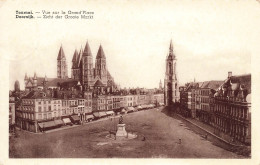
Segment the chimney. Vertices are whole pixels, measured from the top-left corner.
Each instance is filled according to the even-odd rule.
[[[228,78],[232,77],[232,72],[230,70],[228,73]]]

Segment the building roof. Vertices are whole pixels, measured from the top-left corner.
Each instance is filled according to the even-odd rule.
[[[64,58],[66,59],[62,46],[61,45],[58,55],[57,60],[60,60]]]
[[[96,58],[96,59],[99,58],[106,58],[103,50],[102,45],[100,45]]]
[[[68,80],[70,81],[65,81],[60,83],[61,87],[66,89],[69,88],[74,87],[78,85],[79,81],[75,80]]]
[[[88,41],[87,42],[84,49],[83,56],[92,56],[91,49],[90,49]]]
[[[27,95],[22,98],[27,99],[31,99],[46,98],[50,98],[50,95],[51,94],[47,93],[40,91],[30,91]]]
[[[245,90],[246,88],[248,92],[251,93],[251,74],[244,74],[246,75],[241,75],[233,76],[230,78],[231,84],[237,84],[237,85],[239,84],[240,86],[245,88]]]
[[[75,81],[74,79],[64,78],[47,78],[47,79],[46,86],[48,87],[59,86],[57,85],[61,84],[65,82],[68,82]],[[46,79],[45,77],[37,77],[37,86],[43,86],[44,79]]]
[[[216,90],[222,85],[223,85],[224,81],[219,81],[214,80],[210,81],[207,81],[203,82],[203,85],[202,83],[201,88],[208,88]]]

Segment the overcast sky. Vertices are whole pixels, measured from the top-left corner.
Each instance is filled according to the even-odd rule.
[[[38,76],[56,77],[57,56],[61,43],[67,59],[69,78],[71,73],[71,62],[74,51],[83,47],[88,39],[94,60],[97,53],[99,45],[102,44],[106,56],[108,69],[115,80],[122,87],[142,87],[153,88],[159,86],[159,81],[164,80],[165,66],[165,61],[171,38],[173,42],[174,50],[177,58],[177,69],[179,82],[183,84],[194,79],[198,81],[217,80],[224,80],[227,76],[228,71],[232,71],[234,75],[251,73],[251,58],[259,44],[259,30],[260,24],[259,3],[255,1],[168,1],[141,2],[133,1],[95,2],[76,1],[56,5],[58,1],[53,0],[45,3],[27,3],[20,1],[10,1],[3,4],[1,10],[8,14],[0,16],[3,25],[0,32],[1,56],[6,60],[10,61],[9,68],[9,88],[13,89],[14,81],[19,79],[22,90],[24,86],[24,76],[26,72],[31,77],[35,71]],[[93,20],[21,20],[13,18],[17,9],[39,11],[43,10],[72,11],[86,10],[95,12]]]

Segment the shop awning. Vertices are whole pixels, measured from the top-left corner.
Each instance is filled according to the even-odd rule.
[[[71,123],[71,120],[68,118],[64,118],[63,121],[65,124]]]
[[[100,116],[101,115],[97,112],[95,112],[93,113],[94,117],[99,118]]]
[[[70,117],[73,119],[71,120],[76,121],[80,121],[80,119],[78,115],[74,115]]]
[[[136,109],[133,107],[128,107],[128,111],[134,111]]]
[[[87,114],[86,119],[93,119],[95,117],[92,115],[88,115]]]
[[[57,125],[53,122],[55,121],[47,121],[49,122],[38,123],[38,124],[41,128],[45,128],[54,127]]]
[[[102,117],[107,116],[106,112],[99,112],[101,118]]]
[[[142,108],[147,108],[147,105],[142,105]]]
[[[54,123],[57,125],[63,125],[64,124],[62,120],[54,120]]]
[[[106,114],[109,115],[113,115],[115,113],[112,111],[107,111]]]
[[[137,106],[137,109],[142,109],[142,106]]]

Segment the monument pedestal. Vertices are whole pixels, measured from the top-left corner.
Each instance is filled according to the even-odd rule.
[[[117,138],[120,137],[118,138],[123,137],[127,137],[127,133],[125,129],[125,124],[118,124],[117,127],[117,131],[116,136]]]

